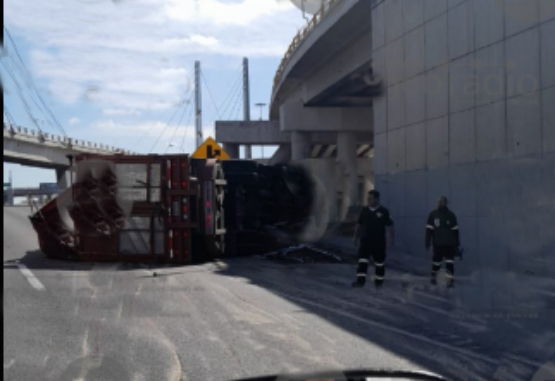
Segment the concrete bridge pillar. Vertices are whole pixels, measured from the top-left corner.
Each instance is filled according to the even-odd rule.
[[[343,205],[348,209],[349,208],[358,206],[358,190],[359,180],[357,171],[358,167],[357,147],[357,142],[355,133],[351,132],[339,132],[337,140],[337,149],[338,161],[344,174],[343,185],[343,193],[344,201]]]
[[[290,161],[291,161],[291,145],[289,144],[281,144],[278,149],[269,161],[270,165],[286,163]]]
[[[224,143],[223,146],[224,151],[233,159],[237,159],[240,157],[240,153],[239,144],[231,143]]]
[[[306,159],[310,157],[311,142],[310,137],[310,133],[297,131],[292,131],[291,136],[291,141],[292,159],[293,161]]]
[[[61,192],[69,188],[71,183],[70,172],[71,171],[67,168],[57,168],[56,171],[56,175],[58,186],[59,191]]]

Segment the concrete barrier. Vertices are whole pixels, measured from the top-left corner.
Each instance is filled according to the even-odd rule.
[[[279,82],[287,64],[297,49],[313,29],[323,20],[324,20],[335,3],[338,3],[345,0],[328,0],[322,3],[322,7],[309,21],[306,26],[299,31],[293,39],[288,49],[282,59],[274,77],[273,86],[274,87],[272,93],[275,93],[275,89]]]
[[[66,148],[76,151],[83,149],[87,152],[91,152],[92,148],[96,153],[107,154],[113,154],[119,152],[131,154],[131,152],[112,146],[105,145],[77,139],[73,139],[65,136],[60,136],[18,126],[15,126],[8,123],[4,123],[4,135],[9,138],[24,141],[29,143],[44,144],[50,145],[54,144],[60,148],[59,143]]]

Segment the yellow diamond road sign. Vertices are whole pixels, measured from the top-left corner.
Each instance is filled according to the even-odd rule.
[[[193,158],[204,158],[208,159],[213,158],[220,160],[225,160],[230,159],[230,157],[215,140],[210,137],[208,137],[198,148],[191,156]]]

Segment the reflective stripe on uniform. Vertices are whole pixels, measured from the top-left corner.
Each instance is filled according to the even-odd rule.
[[[369,263],[369,260],[367,259],[359,259],[359,261],[357,262],[362,263]]]
[[[453,228],[452,226],[452,230],[457,230],[460,228],[458,226],[454,226]]]
[[[434,230],[435,229],[434,226],[430,225],[427,225],[426,228],[429,229]]]
[[[438,266],[439,266],[443,263],[441,262],[433,262],[433,265]]]
[[[454,260],[445,260],[446,263],[454,263]]]
[[[356,275],[358,276],[356,277],[366,277],[367,275],[368,274],[360,273]]]
[[[446,275],[447,278],[453,278],[453,275],[447,272]]]
[[[374,265],[377,267],[383,267],[384,265],[384,263],[379,263],[375,262]]]
[[[384,277],[379,276],[375,276],[375,279],[378,280],[384,280]]]

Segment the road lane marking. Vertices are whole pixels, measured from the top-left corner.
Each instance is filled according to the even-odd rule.
[[[45,287],[43,285],[28,268],[24,264],[18,263],[17,262],[17,267],[26,278],[32,286],[36,289],[40,291],[45,291]]]

